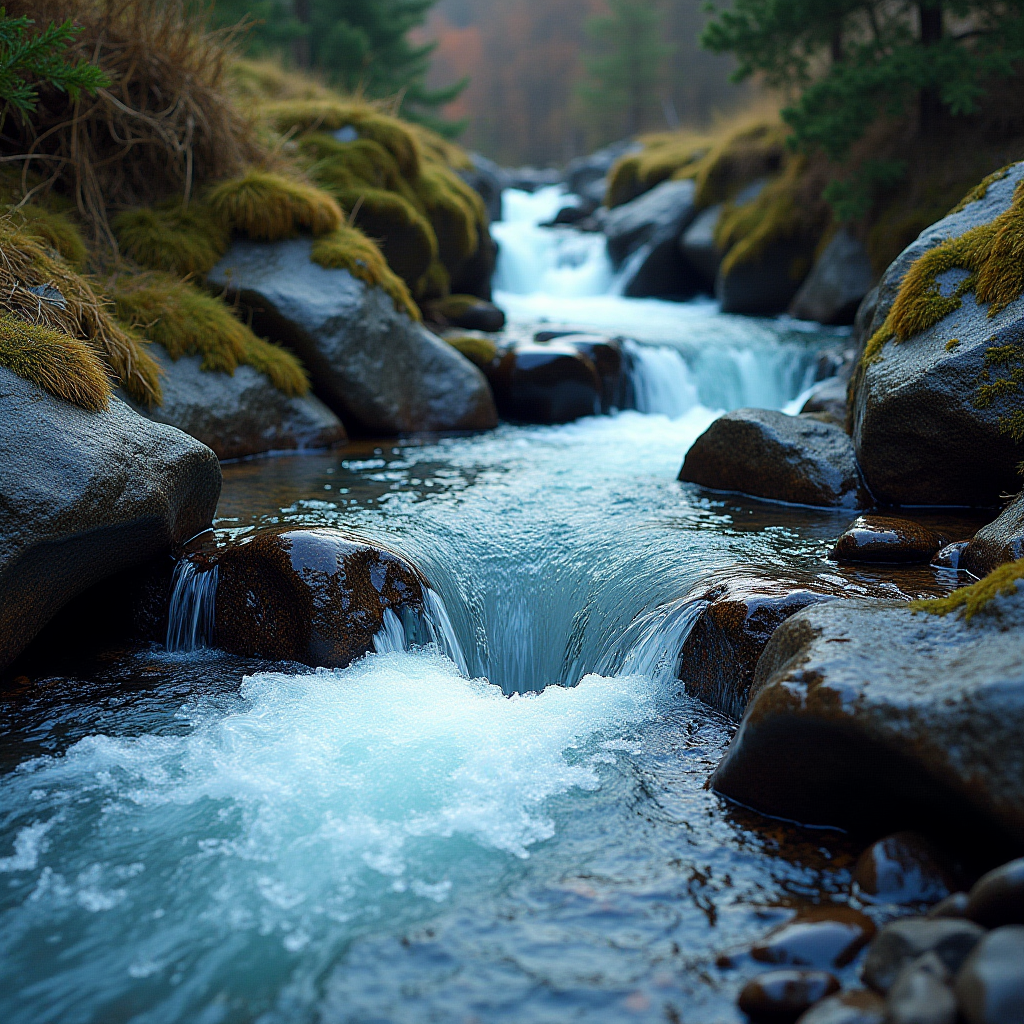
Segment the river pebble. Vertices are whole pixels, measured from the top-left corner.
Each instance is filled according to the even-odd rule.
[[[917,563],[929,561],[943,545],[943,538],[931,530],[910,520],[886,516],[867,515],[858,517],[838,539],[831,556],[838,561],[897,563]]]
[[[935,903],[949,895],[954,884],[937,851],[924,837],[912,832],[899,832],[886,837],[872,844],[859,858],[854,871],[854,881],[860,893],[875,900],[893,903]]]
[[[868,990],[860,989],[843,992],[829,997],[814,1006],[799,1018],[799,1024],[882,1024],[885,1014],[885,1001],[877,994]]]
[[[738,1000],[739,1008],[757,1024],[788,1024],[795,1021],[813,1005],[838,991],[840,987],[838,980],[829,972],[817,970],[802,970],[788,969],[768,972],[752,979],[741,990]]]
[[[968,918],[988,928],[1009,924],[1024,924],[1024,858],[1020,858],[1003,865],[984,875],[970,891],[966,912]]]
[[[1024,925],[1011,925],[995,929],[984,937],[963,965],[956,978],[955,988],[962,1015],[971,1024],[1024,1024]]]
[[[851,908],[837,906],[808,908],[799,912],[795,918],[770,932],[751,951],[753,958],[762,962],[823,968],[844,966],[850,963],[875,934],[875,925],[865,914]]]
[[[886,1002],[886,1024],[955,1024],[957,1012],[957,1001],[949,984],[950,974],[945,964],[935,952],[929,952],[906,965],[899,973],[889,992]]]
[[[941,918],[965,918],[969,900],[968,894],[962,891],[953,893],[929,909],[927,916],[932,919]]]
[[[957,970],[984,934],[984,930],[974,923],[965,920],[910,917],[890,923],[881,930],[869,946],[863,967],[863,979],[870,987],[884,993],[889,991],[901,969],[910,962],[929,952],[934,952],[951,973]]]

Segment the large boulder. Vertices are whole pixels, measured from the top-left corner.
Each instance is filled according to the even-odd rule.
[[[248,309],[255,332],[294,349],[309,370],[315,394],[339,415],[349,429],[380,436],[419,431],[482,429],[494,427],[497,418],[491,394],[481,372],[452,348],[395,307],[392,299],[381,289],[369,286],[342,269],[326,269],[310,261],[311,243],[307,238],[271,243],[237,240],[208,276],[208,283]]]
[[[768,242],[759,254],[747,260],[729,266],[727,262],[719,271],[715,286],[715,296],[719,301],[723,313],[753,316],[773,316],[787,311],[808,272],[807,246],[799,240],[780,238]]]
[[[793,615],[775,632],[757,666],[750,700],[739,730],[710,782],[719,792],[766,813],[809,823],[881,829],[916,827],[993,836],[1018,847],[1024,845],[1024,748],[1019,741],[1024,724],[1024,591],[1017,590],[981,605],[970,618],[953,614],[942,617],[903,604],[858,600],[818,604]]]
[[[790,416],[773,410],[742,409],[721,416],[696,440],[687,453],[679,476],[680,480],[719,490],[739,492],[767,499],[811,506],[861,508],[871,503],[863,487],[850,437],[839,427],[810,416]]]
[[[603,388],[601,377],[591,359],[571,345],[557,342],[547,344],[527,344],[519,345],[505,352],[497,366],[488,372],[500,414],[506,419],[521,423],[544,424],[560,424],[601,412]]]
[[[151,408],[132,406],[149,419],[177,427],[210,447],[222,461],[273,451],[330,447],[347,439],[341,420],[313,394],[290,398],[275,388],[267,376],[247,365],[238,366],[233,375],[202,370],[200,356],[185,356],[173,361],[162,346],[153,343],[150,350],[162,369],[162,404]]]
[[[875,277],[867,251],[862,242],[844,228],[836,233],[816,261],[810,273],[797,293],[790,307],[790,315],[799,319],[815,321],[831,325],[852,325],[861,302],[874,285]]]
[[[1020,394],[1011,384],[1004,393],[979,409],[980,385],[997,378],[1009,380],[1016,360],[1004,366],[991,363],[990,350],[1014,351],[1024,322],[1024,299],[1016,298],[999,311],[978,303],[972,291],[962,296],[959,306],[933,326],[902,341],[888,340],[874,358],[863,360],[853,381],[851,417],[852,433],[866,481],[880,502],[912,505],[996,505],[1003,493],[1019,490],[1017,467],[1024,457],[1024,446],[1006,431],[1008,418],[1020,408]],[[866,338],[871,339],[883,326],[910,268],[925,254],[948,239],[957,238],[979,225],[987,224],[1009,208],[1017,185],[1024,179],[1024,164],[1015,164],[1001,180],[990,183],[984,195],[926,229],[888,268],[879,286],[878,297]],[[937,277],[939,292],[948,298],[969,272],[954,267]]]
[[[470,153],[472,168],[457,171],[458,175],[481,196],[491,221],[500,221],[502,217],[502,193],[509,185],[508,175],[499,165],[478,153]]]
[[[713,292],[720,266],[724,255],[715,242],[715,234],[724,208],[719,204],[701,211],[679,237],[679,248],[684,258],[696,274],[702,286],[702,290]]]
[[[626,278],[623,284],[623,294],[629,297],[655,297],[686,298],[695,294],[701,289],[701,282],[678,248],[678,239],[696,214],[694,199],[696,186],[693,181],[667,181],[637,198],[608,212],[603,222],[609,255],[616,268],[626,267]]]
[[[1016,561],[1024,556],[1024,491],[1011,502],[995,520],[978,531],[961,553],[957,567],[966,570],[979,577],[983,577],[1003,563]]]
[[[65,604],[93,585],[120,572],[141,565],[189,539],[210,525],[220,493],[222,472],[212,450],[175,428],[147,421],[115,397],[106,412],[89,412],[54,398],[4,369],[0,369],[0,528],[0,669],[8,665]]]

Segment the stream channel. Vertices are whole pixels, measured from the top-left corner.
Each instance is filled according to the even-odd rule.
[[[352,445],[340,450],[256,459],[226,465],[217,528],[240,531],[271,523],[336,524],[395,547],[421,568],[448,610],[462,669],[438,651],[390,645],[338,672],[248,661],[210,650],[171,654],[156,644],[111,653],[87,671],[47,679],[0,704],[0,1018],[10,1024],[452,1022],[463,1024],[668,1021],[737,1022],[736,991],[760,967],[742,956],[722,964],[802,904],[846,899],[853,846],[840,832],[771,823],[704,790],[705,781],[729,742],[735,725],[684,694],[674,658],[695,610],[678,600],[711,573],[739,563],[794,573],[836,575],[826,551],[851,514],[773,505],[707,492],[675,480],[687,448],[720,411],[749,405],[797,410],[823,350],[845,333],[797,323],[722,316],[710,299],[681,304],[621,298],[599,236],[538,227],[563,201],[550,190],[507,194],[495,299],[510,315],[510,332],[528,336],[542,323],[568,323],[633,337],[637,410],[556,427],[508,426],[480,436]]]

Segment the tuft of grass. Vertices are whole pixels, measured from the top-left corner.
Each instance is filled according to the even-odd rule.
[[[421,320],[421,314],[403,280],[392,271],[379,248],[357,228],[346,225],[331,234],[316,240],[312,246],[311,258],[314,262],[326,268],[347,270],[355,277],[372,286],[380,287],[391,296],[396,309],[407,314],[416,321]]]
[[[963,617],[968,620],[989,605],[997,596],[1014,594],[1017,590],[1017,581],[1024,578],[1024,559],[1000,566],[976,584],[955,590],[944,598],[914,601],[909,605],[913,610],[943,616],[963,608]]]
[[[233,374],[238,365],[246,364],[267,375],[277,389],[290,397],[308,393],[309,380],[300,362],[292,353],[259,338],[223,302],[192,285],[159,272],[115,278],[110,285],[118,317],[164,347],[174,361],[185,355],[202,356],[201,368],[205,371]]]
[[[228,250],[229,234],[220,219],[204,206],[193,204],[186,209],[180,206],[124,211],[113,220],[112,226],[120,248],[125,255],[147,269],[171,272],[181,277],[203,277]]]
[[[89,411],[99,411],[108,409],[112,388],[104,366],[97,354],[86,342],[43,324],[28,323],[6,312],[0,312],[0,365],[52,395]]]
[[[241,177],[222,182],[211,189],[206,198],[207,205],[223,223],[253,239],[273,241],[293,237],[302,229],[307,229],[315,236],[326,235],[340,227],[343,217],[336,201],[325,192],[313,186],[276,173],[251,169]]]
[[[38,239],[57,252],[70,267],[79,271],[85,268],[88,258],[87,247],[78,228],[67,215],[35,205],[30,204],[13,211],[12,215],[20,224],[22,230],[25,234]]]

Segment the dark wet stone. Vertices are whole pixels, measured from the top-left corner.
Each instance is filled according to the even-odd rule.
[[[965,916],[988,929],[1013,924],[1024,924],[1024,857],[1007,863],[985,874],[972,888],[969,893]]]
[[[865,515],[857,518],[838,539],[831,555],[836,561],[845,562],[920,563],[929,561],[942,546],[943,538],[927,528],[910,520],[887,516]]]
[[[758,943],[752,947],[751,954],[754,959],[765,963],[824,968],[847,966],[873,937],[876,930],[874,923],[866,915],[849,907],[834,906],[807,908],[798,912],[795,918],[770,932]]]
[[[752,979],[742,989],[738,998],[738,1007],[757,1024],[788,1024],[795,1021],[811,1007],[839,990],[840,984],[832,974],[826,971],[789,969],[768,972]]]
[[[1011,925],[994,929],[980,941],[955,978],[955,990],[962,1016],[970,1024],[1024,1024],[1024,925]]]
[[[384,547],[330,528],[279,527],[260,531],[216,546],[208,545],[188,556],[202,572],[217,566],[219,573],[215,602],[215,646],[234,654],[295,661],[314,666],[343,667],[373,649],[373,637],[381,630],[387,608],[400,617],[403,611],[422,608],[424,579],[404,557]]]
[[[966,540],[962,540],[943,546],[931,560],[931,564],[939,568],[960,569],[963,555],[970,542]]]
[[[602,385],[597,371],[591,360],[571,346],[558,343],[542,345],[522,345],[506,352],[496,369],[489,376],[499,411],[504,418],[521,423],[553,424],[563,423],[601,412]]]
[[[877,994],[868,990],[851,990],[831,996],[817,1004],[799,1018],[799,1024],[883,1024],[885,1013],[885,1001]]]
[[[887,995],[886,1004],[886,1024],[955,1024],[957,1013],[957,1002],[950,985],[951,975],[945,963],[933,952],[929,952],[908,964],[900,971]]]
[[[800,410],[800,414],[809,414],[828,415],[839,427],[845,427],[845,423],[847,408],[847,381],[840,377],[830,377],[823,380],[817,385]]]
[[[899,832],[873,843],[860,857],[855,868],[853,880],[861,894],[880,902],[910,904],[917,903],[935,903],[949,895],[953,885],[952,878],[939,853],[923,836],[912,832]]]
[[[962,555],[959,567],[968,571],[979,577],[983,577],[1002,564],[1024,558],[1024,492],[1015,498],[993,522],[981,528],[967,545]]]
[[[600,335],[584,334],[569,334],[558,337],[559,344],[570,347],[591,361],[596,371],[601,384],[601,411],[606,414],[614,408],[623,408],[625,403],[623,370],[624,366],[624,358],[621,344],[618,340]]]
[[[696,273],[704,289],[710,293],[714,291],[715,281],[724,255],[715,242],[715,235],[722,212],[722,205],[716,205],[700,212],[691,224],[680,237],[678,244],[681,252],[688,263]]]
[[[687,453],[678,479],[714,489],[739,492],[762,498],[812,506],[858,508],[867,505],[868,498],[862,487],[851,441],[842,428],[807,417],[792,417],[780,412],[760,409],[742,409],[721,416],[696,440]]]
[[[210,526],[221,489],[221,469],[213,451],[178,429],[144,419],[115,397],[107,411],[89,412],[55,398],[0,367],[0,645],[0,668],[6,667],[64,606],[93,586],[124,571],[143,566]]]
[[[890,923],[881,929],[868,948],[862,971],[863,980],[874,989],[884,993],[889,991],[901,970],[907,965],[928,953],[934,953],[951,974],[955,973],[984,934],[983,929],[969,921],[953,919],[931,919],[923,917],[909,917]]]
[[[491,333],[499,332],[504,328],[506,320],[504,312],[492,303],[483,299],[462,295],[454,295],[427,303],[426,311],[430,319],[444,327],[454,327]]]
[[[727,272],[720,268],[715,286],[715,294],[724,313],[754,316],[770,316],[786,312],[796,295],[809,269],[814,246],[802,240],[778,239],[768,244],[762,254],[755,258],[732,267]]]
[[[870,258],[864,244],[844,228],[836,233],[817,259],[810,273],[794,298],[789,313],[796,318],[834,325],[852,325],[860,303],[873,286],[877,278],[872,268]]]
[[[954,918],[961,919],[965,918],[969,898],[966,892],[955,892],[943,899],[929,909],[927,916],[932,919],[939,918]]]

